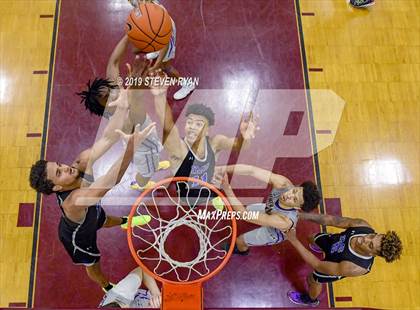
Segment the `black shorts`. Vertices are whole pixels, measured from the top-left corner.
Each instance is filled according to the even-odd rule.
[[[97,231],[104,225],[106,218],[106,214],[100,205],[89,207],[85,219],[82,224],[75,223],[62,216],[59,225],[59,238],[74,264],[89,266],[99,262],[100,258],[100,252],[97,246],[96,240],[97,238]]]
[[[329,251],[330,250],[331,242],[329,239],[330,238],[330,234],[324,233],[319,233],[314,236],[314,238],[315,244],[320,248],[322,249],[324,253]],[[321,283],[328,283],[340,280],[346,277],[340,276],[328,275],[314,270],[312,274],[316,282]]]

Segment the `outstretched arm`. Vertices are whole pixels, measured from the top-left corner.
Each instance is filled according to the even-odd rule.
[[[162,62],[166,55],[169,49],[170,44],[168,43],[164,48],[159,51],[159,55],[155,63],[150,69],[151,72],[156,70],[159,69],[162,63]]]
[[[320,225],[331,226],[345,229],[351,227],[372,227],[365,220],[361,219],[357,219],[337,216],[328,215],[324,214],[318,214],[302,212],[299,215],[299,219],[304,220],[308,220],[316,223]]]
[[[119,76],[119,66],[128,45],[128,37],[129,36],[125,35],[123,37],[115,47],[108,61],[106,72],[106,77],[114,82],[116,81]]]
[[[270,215],[260,211],[257,219],[250,219],[248,216],[244,218],[244,214],[248,212],[243,205],[235,195],[228,181],[227,175],[225,175],[222,183],[222,187],[224,191],[229,202],[234,210],[239,213],[241,217],[248,222],[258,225],[276,228],[283,231],[287,231],[293,225],[292,221],[288,218],[280,214],[272,214]]]
[[[214,136],[213,141],[213,145],[216,152],[220,150],[230,150],[232,149],[238,151],[243,147],[248,147],[250,144],[252,139],[255,138],[255,132],[260,129],[257,125],[257,121],[258,117],[254,118],[252,113],[246,118],[242,118],[240,125],[240,132],[242,134],[238,137],[229,137],[222,135],[218,135]]]
[[[106,152],[118,139],[120,135],[115,131],[118,129],[122,129],[127,119],[128,104],[127,101],[127,90],[122,90],[120,95],[117,100],[111,103],[112,106],[116,106],[116,110],[114,114],[110,119],[106,127],[102,136],[99,140],[94,143],[92,147],[80,153],[73,164],[80,170],[90,174],[92,173],[91,169],[94,162]]]
[[[112,166],[106,174],[98,179],[88,187],[78,189],[72,192],[69,197],[64,202],[68,207],[73,206],[77,208],[83,208],[96,204],[115,184],[119,183],[133,157],[133,152],[142,141],[152,132],[155,127],[155,123],[153,123],[140,132],[135,131],[135,133],[130,136],[126,135],[128,138],[126,151]],[[123,135],[122,131],[120,134]]]
[[[359,276],[364,274],[368,271],[352,263],[345,261],[338,263],[326,261],[321,261],[307,249],[303,246],[301,242],[296,238],[296,229],[292,229],[286,233],[288,239],[304,260],[308,264],[315,270],[322,273],[329,275],[344,276],[348,277],[351,276]]]
[[[163,87],[161,88],[157,88],[151,87],[152,94],[154,95],[154,103],[157,115],[161,124],[163,128],[163,144],[172,158],[178,159],[182,159],[185,154],[186,150],[186,146],[182,142],[178,129],[174,122],[171,108],[168,103],[166,98],[167,94],[167,88]],[[152,77],[158,78],[159,72]],[[161,75],[160,78],[165,78],[167,75]]]
[[[273,173],[272,172],[255,166],[242,164],[235,165],[231,165],[225,166],[226,173],[233,174],[246,175],[251,176],[259,180],[271,184],[275,188],[281,188],[293,186],[292,182],[287,178],[281,175]],[[220,172],[223,173],[223,168],[225,167],[220,167]]]

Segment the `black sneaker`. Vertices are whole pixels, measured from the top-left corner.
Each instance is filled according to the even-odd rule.
[[[250,250],[249,249],[245,251],[241,251],[237,248],[236,243],[233,250],[233,254],[237,255],[246,256],[248,255]],[[223,243],[221,248],[227,252],[229,251],[230,245],[229,243]]]
[[[358,8],[365,8],[371,6],[375,4],[375,0],[350,0],[350,3],[353,7]]]
[[[309,296],[309,295],[305,293],[301,293],[294,291],[289,291],[287,294],[288,297],[291,302],[298,305],[309,306],[313,307],[317,307],[319,304],[320,303],[318,299],[312,300]]]

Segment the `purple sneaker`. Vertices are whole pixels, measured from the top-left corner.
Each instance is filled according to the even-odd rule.
[[[309,247],[313,252],[318,253],[323,253],[322,249],[315,244],[309,243]]]
[[[295,291],[288,291],[287,295],[290,301],[295,304],[300,305],[313,307],[317,307],[319,305],[319,301],[318,299],[314,300],[311,299],[308,294],[304,293],[300,293]]]
[[[350,0],[350,3],[353,7],[358,8],[365,8],[371,6],[375,4],[375,0]]]

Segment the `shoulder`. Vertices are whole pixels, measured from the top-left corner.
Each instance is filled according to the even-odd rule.
[[[80,153],[71,165],[82,171],[85,171],[90,157],[91,152],[91,148],[88,148]]]

